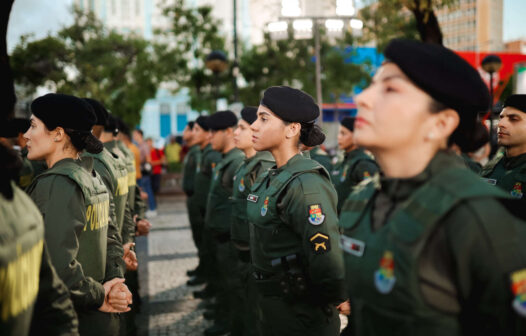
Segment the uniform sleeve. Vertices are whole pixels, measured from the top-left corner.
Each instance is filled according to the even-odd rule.
[[[71,298],[76,309],[96,309],[103,304],[105,293],[103,286],[92,278],[84,275],[82,266],[76,259],[79,248],[78,237],[86,223],[84,197],[77,185],[66,177],[53,175],[41,179],[33,190],[30,196],[34,201],[43,215],[45,226],[45,239],[51,260],[56,270],[58,275],[69,289]]]
[[[312,289],[322,303],[338,304],[344,301],[346,297],[344,287],[344,268],[342,251],[339,245],[338,218],[336,212],[336,193],[330,182],[317,173],[307,173],[301,175],[291,182],[278,204],[281,218],[295,232],[300,236],[303,251],[306,258],[305,264]]]
[[[77,315],[75,311],[66,286],[58,276],[52,264],[45,244],[44,243],[39,281],[39,292],[35,303],[33,316],[32,318],[30,335],[78,335],[78,324]]]
[[[353,169],[352,176],[352,186],[357,185],[365,179],[373,176],[379,171],[378,167],[374,161],[366,159],[368,160],[361,160],[357,163]]]
[[[458,295],[460,302],[462,324],[470,327],[470,334],[526,335],[526,304],[522,298],[522,305],[514,306],[515,302],[521,302],[520,292],[514,293],[514,288],[522,286],[522,295],[526,294],[526,245],[524,244],[526,223],[521,222],[510,214],[499,202],[493,199],[476,199],[458,206],[444,219],[446,240],[453,263],[453,271],[454,283],[458,284]],[[515,223],[518,229],[515,233],[499,231],[503,230],[502,223]],[[520,281],[514,281],[513,274],[523,275]],[[510,270],[505,270],[509,265],[513,265]],[[506,261],[500,256],[508,256]]]
[[[143,199],[141,197],[141,190],[138,184],[135,187],[135,193],[134,206],[132,210],[132,217],[136,215],[141,218],[144,218],[147,206]]]
[[[133,222],[133,217],[131,209],[129,202],[126,202],[126,206],[124,216],[123,228],[122,237],[122,243],[125,244],[133,242],[135,237],[136,227],[134,220]]]

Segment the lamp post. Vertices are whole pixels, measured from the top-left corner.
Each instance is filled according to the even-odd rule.
[[[215,50],[208,54],[205,61],[205,65],[208,69],[212,71],[214,76],[214,97],[216,101],[217,106],[217,100],[219,97],[218,85],[219,83],[219,74],[227,69],[228,65],[227,58],[224,52],[219,50]]]
[[[490,127],[490,136],[491,154],[494,154],[496,147],[496,142],[494,129],[493,122],[493,116],[494,97],[493,86],[493,75],[500,70],[502,66],[502,62],[499,56],[495,55],[488,55],[481,61],[481,66],[490,76],[490,109],[489,113]]]

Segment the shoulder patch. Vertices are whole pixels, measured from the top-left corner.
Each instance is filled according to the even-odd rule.
[[[512,304],[513,307],[516,312],[523,317],[526,317],[526,269],[522,269],[512,273],[510,277],[511,277],[511,287],[514,298]]]
[[[312,249],[315,254],[323,254],[330,251],[331,249],[330,240],[329,236],[323,233],[319,232],[315,233],[317,234],[312,235],[309,239]]]
[[[321,204],[312,204],[314,205],[309,205],[308,214],[309,215],[308,220],[312,225],[320,225],[324,222],[325,218],[325,215],[323,214]]]

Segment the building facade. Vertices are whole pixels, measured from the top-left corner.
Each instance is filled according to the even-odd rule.
[[[444,38],[444,45],[454,50],[463,51],[486,52],[496,52],[504,50],[503,35],[503,0],[459,0],[455,6],[437,11],[437,17],[441,27]]]

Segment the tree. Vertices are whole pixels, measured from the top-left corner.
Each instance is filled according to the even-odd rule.
[[[35,92],[36,88],[43,85],[53,88],[58,92],[84,97],[91,97],[99,100],[113,113],[121,117],[130,124],[137,124],[140,120],[140,112],[147,99],[154,97],[158,86],[164,78],[165,62],[158,61],[163,57],[162,46],[152,44],[138,36],[125,36],[113,31],[109,31],[90,13],[74,12],[75,18],[73,24],[60,30],[56,36],[49,36],[39,40],[33,40],[29,37],[24,37],[11,54],[15,82],[27,88],[29,92]]]

